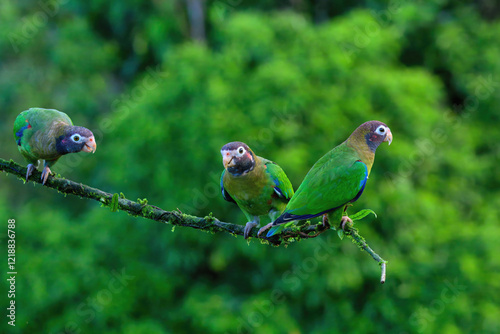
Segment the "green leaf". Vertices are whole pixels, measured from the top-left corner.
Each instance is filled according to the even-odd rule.
[[[110,208],[112,212],[114,212],[118,211],[118,202],[119,196],[116,192],[111,199]]]
[[[344,231],[341,229],[340,228],[337,232],[338,236],[342,241],[344,237]]]
[[[349,217],[352,221],[360,220],[362,219],[371,213],[377,217],[377,215],[373,210],[369,209],[364,209],[356,213]]]

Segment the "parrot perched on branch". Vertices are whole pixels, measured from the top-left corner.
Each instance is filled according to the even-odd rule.
[[[376,148],[383,142],[388,142],[389,146],[393,139],[391,131],[387,125],[378,121],[370,121],[362,124],[350,135],[348,139],[327,153],[314,164],[289,202],[284,212],[273,222],[260,229],[258,235],[270,228],[267,237],[274,235],[299,220],[304,220],[323,215],[323,224],[340,222],[343,229],[346,222],[352,222],[348,217],[343,215],[348,205],[356,201],[361,195],[364,189],[374,161]]]
[[[62,155],[84,151],[94,153],[96,149],[96,143],[93,133],[89,130],[83,127],[73,126],[71,119],[64,113],[53,109],[31,108],[20,113],[15,120],[13,133],[20,152],[25,158],[29,162],[26,177],[26,182],[40,160],[44,160],[44,166],[41,178],[44,185],[51,171],[50,168]]]
[[[247,239],[252,228],[260,225],[260,216],[269,215],[272,222],[285,209],[286,205],[294,193],[291,183],[284,172],[276,163],[255,155],[251,149],[244,143],[240,142],[231,142],[222,147],[221,152],[223,160],[224,170],[221,176],[221,188],[222,194],[225,200],[236,203],[246,216],[248,220],[244,230],[244,237]]]

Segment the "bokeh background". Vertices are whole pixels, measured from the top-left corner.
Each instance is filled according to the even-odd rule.
[[[11,131],[16,114],[33,106],[59,109],[69,114],[75,124],[92,128],[99,144],[95,155],[75,154],[62,158],[52,170],[66,177],[112,193],[123,192],[129,199],[147,198],[151,204],[200,216],[211,214],[226,222],[246,223],[243,214],[219,195],[218,183],[222,166],[219,150],[227,141],[244,140],[256,153],[280,163],[296,189],[314,161],[342,141],[361,123],[375,118],[391,126],[394,144],[380,146],[367,188],[352,210],[371,208],[379,214],[356,223],[375,251],[389,261],[387,283],[379,285],[379,265],[347,239],[340,240],[334,232],[278,249],[225,234],[210,234],[110,212],[95,202],[61,194],[38,185],[24,184],[12,175],[0,174],[0,209],[3,277],[7,271],[7,219],[17,219],[17,327],[7,326],[7,282],[2,279],[2,331],[25,333],[500,333],[500,227],[499,223],[500,97],[500,6],[496,0],[459,1],[455,0],[409,1],[248,0],[90,1],[44,0],[0,2],[0,157],[27,164],[17,150]]]

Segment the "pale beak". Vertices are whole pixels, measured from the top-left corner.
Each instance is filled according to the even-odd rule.
[[[392,143],[393,137],[390,129],[387,129],[387,131],[388,131],[384,140],[384,142],[388,142],[388,146],[389,145]]]
[[[224,168],[230,167],[234,166],[234,163],[232,163],[234,157],[228,152],[221,152],[221,153],[223,157],[223,162]]]
[[[94,153],[96,150],[96,142],[94,136],[93,136],[89,138],[82,149],[82,151],[90,153]]]

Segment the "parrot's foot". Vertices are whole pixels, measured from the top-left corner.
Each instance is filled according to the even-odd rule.
[[[257,235],[260,239],[262,233],[263,233],[268,230],[273,226],[273,223],[272,222],[268,224],[259,229],[258,233],[257,234]]]
[[[252,229],[253,228],[260,225],[258,224],[260,223],[253,221],[246,223],[244,230],[244,238],[247,239],[248,239],[250,233]]]
[[[346,223],[348,226],[352,226],[353,222],[352,219],[351,219],[347,216],[343,216],[341,220],[341,227],[343,231],[345,231]]]
[[[51,172],[50,168],[47,166],[45,166],[42,172],[41,178],[43,186],[45,184],[47,180],[49,175]]]
[[[31,176],[33,171],[35,168],[36,167],[32,164],[28,164],[27,169],[26,178],[26,182],[28,182],[29,175],[30,176]]]
[[[328,219],[328,215],[326,214],[324,214],[322,218],[322,223],[325,230],[330,228],[330,224]]]

